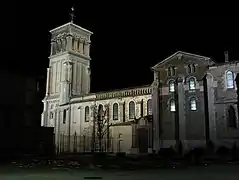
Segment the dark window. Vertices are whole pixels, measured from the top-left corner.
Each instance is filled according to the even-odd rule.
[[[86,106],[85,109],[85,122],[89,122],[89,117],[90,119],[89,112],[89,106]]]
[[[64,110],[63,113],[63,124],[67,123],[66,122],[66,110]]]
[[[118,105],[119,104],[115,103],[113,105],[113,120],[118,120]]]
[[[129,104],[129,119],[134,119],[135,117],[135,104],[132,100]]]
[[[229,106],[228,111],[228,126],[231,127],[236,128],[237,127],[236,116],[235,108],[233,106]]]

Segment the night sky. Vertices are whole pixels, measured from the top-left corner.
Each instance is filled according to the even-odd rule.
[[[69,14],[71,6],[74,5],[76,17],[74,23],[93,32],[92,38],[91,55],[92,82],[91,89],[93,92],[102,91],[133,86],[138,86],[151,83],[153,79],[153,74],[149,68],[178,50],[212,57],[217,61],[224,61],[224,51],[229,49],[229,59],[239,59],[239,30],[238,26],[239,18],[236,16],[185,16],[171,15],[177,13],[163,13],[159,10],[148,9],[143,7],[136,7],[129,5],[117,5],[107,4],[99,6],[88,3],[81,3],[84,1],[66,1],[62,2],[54,0],[45,2],[37,1],[32,1],[32,4],[20,2],[16,7],[15,21],[12,36],[14,44],[8,44],[7,49],[11,52],[14,47],[16,53],[12,53],[16,65],[12,66],[17,71],[33,75],[46,76],[46,70],[49,62],[48,58],[50,49],[50,35],[49,30],[69,22]],[[9,66],[8,60],[7,66]]]

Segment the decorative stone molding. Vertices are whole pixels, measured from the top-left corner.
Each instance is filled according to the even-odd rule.
[[[98,93],[96,95],[96,99],[99,100],[105,99],[116,98],[132,96],[136,96],[147,95],[152,93],[152,89],[151,86],[147,86],[149,87],[144,87],[140,88],[121,90],[112,92]]]

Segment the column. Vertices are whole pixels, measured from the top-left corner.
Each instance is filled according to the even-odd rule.
[[[66,40],[66,38],[64,36],[61,40],[62,44],[62,51],[65,51],[66,49],[66,43],[67,45]]]
[[[215,113],[215,109],[214,105],[215,101],[214,98],[215,100],[214,84],[214,79],[212,75],[208,74],[206,76],[205,82],[206,81],[204,85],[206,87],[205,92],[204,94],[206,98],[205,99],[206,103],[208,107],[208,109],[205,109],[206,115],[207,113],[206,119],[206,123],[208,123],[208,125],[204,128],[208,128],[206,130],[206,138],[207,141],[211,140],[215,142],[216,140],[216,124]],[[207,133],[207,131],[208,131],[210,132]]]
[[[78,51],[78,40],[75,36],[74,41],[74,50],[77,51]]]
[[[177,147],[179,147],[179,142],[181,139],[181,143],[184,145],[185,145],[186,135],[186,128],[185,111],[185,100],[184,83],[184,77],[179,77],[177,80],[177,100],[175,97],[176,109],[176,110],[177,115],[175,116],[179,118],[176,118],[176,124],[175,128],[176,134],[175,133],[176,137],[175,136]]]
[[[54,49],[54,41],[51,41],[51,50],[50,55],[53,55],[54,51],[53,53]]]
[[[79,48],[79,52],[83,54],[84,52],[84,39],[80,38]]]
[[[157,154],[160,148],[160,114],[160,102],[159,98],[160,94],[159,89],[159,72],[154,71],[154,81],[152,87],[153,85],[152,94],[152,100],[153,118],[153,149]]]
[[[89,56],[89,51],[90,43],[87,41],[85,41],[84,44],[84,55]]]
[[[88,72],[87,70],[88,74],[88,84],[87,93],[90,93],[91,79],[91,71],[90,67],[87,68]]]
[[[66,38],[67,44],[67,49],[68,51],[72,50],[72,35],[70,34],[68,34]]]
[[[49,91],[50,87],[49,89],[50,83],[50,68],[47,68],[47,76],[46,89],[46,96],[50,95],[49,94]]]

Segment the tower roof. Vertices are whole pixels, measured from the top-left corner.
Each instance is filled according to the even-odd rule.
[[[89,34],[93,34],[94,33],[90,31],[77,25],[72,22],[68,22],[70,23],[67,23],[63,25],[58,27],[51,30],[50,29],[50,33],[52,33],[53,34],[58,32],[67,28],[75,28],[80,30],[84,32]]]

